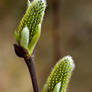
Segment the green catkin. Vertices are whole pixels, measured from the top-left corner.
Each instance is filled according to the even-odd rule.
[[[33,50],[40,36],[40,34],[41,26],[44,14],[44,13],[46,6],[46,1],[44,0],[34,0],[31,2],[28,0],[28,4],[27,2],[28,6],[28,7],[25,14],[20,22],[17,32],[15,34],[17,42],[21,45],[20,42],[21,44],[20,40],[21,42],[21,34],[22,30],[26,27],[28,27],[29,33],[29,41],[28,44],[29,42],[27,49],[30,50],[32,50],[30,51],[28,52],[31,53],[32,53],[32,51]],[[35,37],[37,39],[33,39],[36,34],[37,37]],[[31,41],[33,40],[34,40],[32,44]],[[25,46],[24,44],[23,46]]]
[[[71,76],[72,70],[73,72],[74,66],[75,66],[71,57],[72,56],[67,56],[65,57],[58,62],[55,66],[50,75],[43,89],[44,91],[41,92],[66,92],[66,90],[69,80]],[[45,91],[46,90],[48,91]]]
[[[36,31],[37,30],[35,30],[37,25],[41,24],[43,15],[44,15],[44,13],[46,6],[46,2],[43,0],[34,0],[30,6],[28,8],[24,16],[21,21],[19,26],[18,29],[19,35],[21,31],[22,31],[23,27],[27,26],[29,28],[30,34],[30,42],[32,37],[33,36]]]

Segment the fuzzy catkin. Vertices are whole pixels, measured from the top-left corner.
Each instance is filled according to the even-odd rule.
[[[19,38],[22,36],[20,34],[24,27],[27,26],[30,32],[29,33],[30,36],[29,37],[30,41],[29,39],[30,42],[32,38],[37,30],[36,31],[37,28],[36,27],[40,24],[41,24],[43,19],[44,13],[46,6],[46,1],[44,0],[34,0],[30,3],[32,4],[28,7],[26,12],[24,16],[20,22],[18,29]]]
[[[17,41],[19,45],[26,49],[28,52],[29,57],[31,55],[32,55],[34,49],[39,39],[41,32],[41,26],[45,10],[46,6],[46,1],[44,0],[34,0],[31,2],[28,0],[27,4],[28,6],[25,14],[20,22],[19,26],[16,32],[15,31],[15,36]]]
[[[71,76],[72,70],[73,72],[74,66],[75,66],[71,57],[72,56],[67,56],[65,57],[58,62],[55,66],[50,75],[46,83],[47,87],[45,87],[46,91],[48,88],[48,91],[46,92],[54,92],[52,91],[56,92],[54,90],[57,84],[59,83],[60,87],[59,86],[59,91],[57,92],[66,92],[66,90],[69,80]]]

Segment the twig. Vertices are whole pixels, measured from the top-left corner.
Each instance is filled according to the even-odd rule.
[[[28,54],[27,50],[20,46],[16,44],[14,44],[14,46],[15,52],[18,57],[20,57],[24,58],[24,60],[27,66],[30,73],[31,78],[32,80],[33,88],[34,92],[39,92],[37,79],[36,74],[34,62],[34,56],[28,56]]]
[[[27,63],[28,70],[29,70],[32,81],[34,92],[39,92],[37,80],[35,69],[34,62],[34,57],[27,57],[29,58],[24,58],[26,65]]]

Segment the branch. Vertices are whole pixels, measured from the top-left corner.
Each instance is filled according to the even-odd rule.
[[[33,88],[34,92],[39,92],[37,79],[36,74],[34,62],[34,56],[28,56],[28,54],[27,50],[19,45],[15,44],[14,45],[15,52],[18,57],[24,58],[24,60],[27,66],[30,73],[30,76],[32,80]]]
[[[37,80],[35,68],[34,61],[34,57],[30,57],[32,56],[25,58],[24,58],[26,65],[27,63],[28,70],[29,70],[32,81],[33,87],[34,92],[39,92]]]

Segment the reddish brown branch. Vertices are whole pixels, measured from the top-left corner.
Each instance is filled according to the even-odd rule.
[[[28,56],[28,53],[26,49],[16,44],[14,44],[14,46],[15,52],[18,57],[24,58],[26,64],[30,73],[31,78],[32,80],[33,88],[34,92],[39,92],[37,80],[35,68],[34,61],[34,57],[30,56]]]
[[[27,57],[25,58],[24,58],[26,65],[27,63],[28,70],[29,70],[32,81],[34,92],[39,92],[37,80],[35,69],[34,62],[34,57]]]

